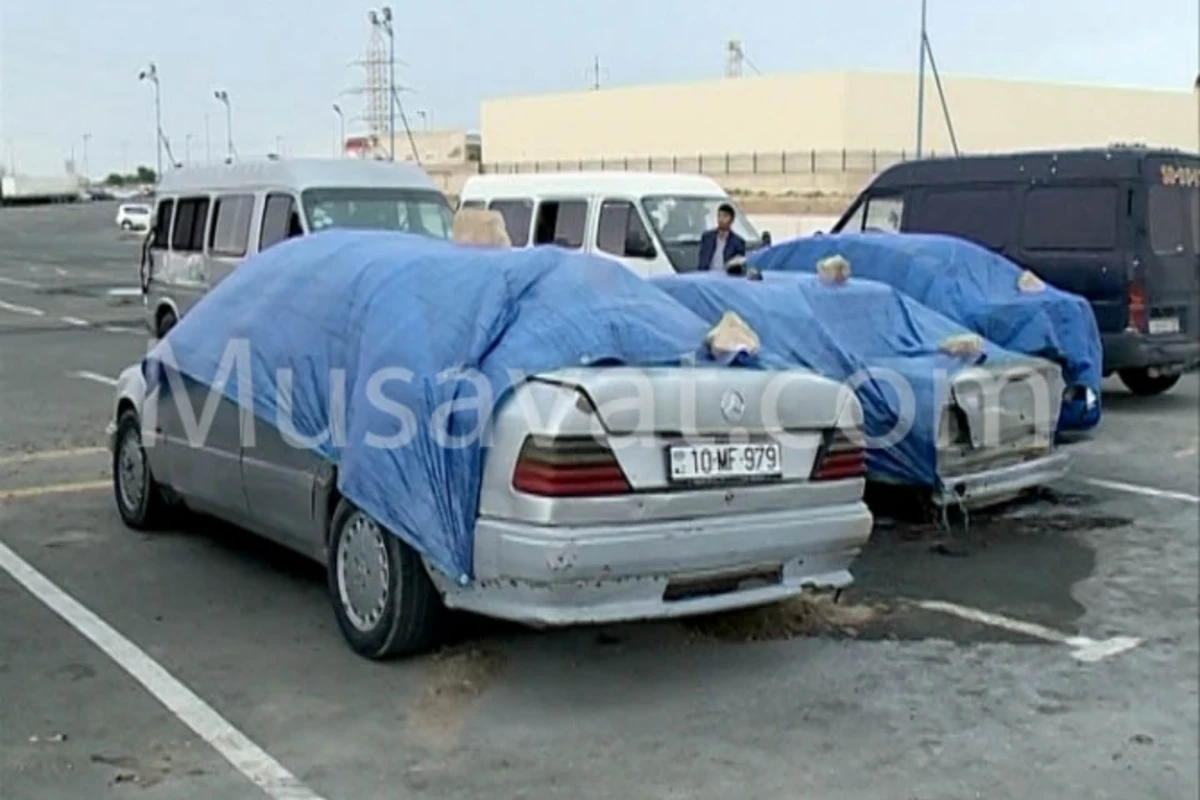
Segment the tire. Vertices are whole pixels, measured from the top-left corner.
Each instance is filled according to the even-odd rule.
[[[1180,374],[1151,376],[1146,368],[1120,370],[1118,374],[1123,384],[1135,395],[1146,397],[1155,396],[1164,393],[1174,387],[1180,379]]]
[[[412,548],[390,533],[351,503],[341,500],[332,519],[327,569],[329,592],[339,627],[350,648],[367,659],[381,660],[428,651],[433,645],[443,609],[440,598],[427,573],[421,558]],[[360,594],[348,580],[355,577],[361,577]],[[365,606],[374,598],[378,599],[369,610]]]
[[[161,339],[165,337],[169,332],[178,322],[176,315],[172,310],[168,308],[159,315],[156,331],[157,338]]]
[[[115,440],[112,465],[114,496],[121,519],[129,527],[139,530],[149,530],[163,527],[170,517],[171,507],[160,485],[154,479],[142,443],[140,420],[135,411],[127,410],[119,416]]]
[[[132,230],[133,226],[127,219],[121,223],[120,227],[125,231],[129,231]]]

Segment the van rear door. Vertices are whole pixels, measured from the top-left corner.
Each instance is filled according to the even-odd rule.
[[[1143,260],[1145,265],[1146,333],[1163,336],[1184,334],[1190,338],[1200,337],[1200,159],[1147,160],[1146,231]]]
[[[1128,322],[1129,288],[1135,267],[1132,255],[1131,197],[1128,190],[1117,183],[1087,183],[1081,182],[1030,186],[1025,193],[1019,223],[1019,251],[1013,255],[1017,261],[1057,288],[1085,297],[1092,306],[1101,333],[1121,333]]]

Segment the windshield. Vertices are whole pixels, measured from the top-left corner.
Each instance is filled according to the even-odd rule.
[[[452,212],[445,198],[435,191],[397,188],[326,188],[305,190],[302,194],[303,204],[310,231],[315,233],[330,228],[362,229],[407,232],[448,240],[451,234]]]
[[[716,228],[718,208],[723,204],[733,204],[729,197],[661,196],[643,198],[643,207],[662,243],[668,258],[677,272],[695,271],[698,262],[700,241],[703,233]],[[762,238],[739,209],[731,229],[745,241],[748,251],[760,245]]]

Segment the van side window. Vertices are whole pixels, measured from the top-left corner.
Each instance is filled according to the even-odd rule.
[[[226,195],[217,198],[214,205],[212,225],[209,242],[209,249],[211,253],[229,256],[245,256],[248,246],[248,239],[255,197],[251,195]]]
[[[1184,188],[1155,185],[1149,189],[1148,218],[1151,247],[1157,255],[1175,255],[1188,249],[1189,240],[1185,204]]]
[[[544,201],[539,205],[534,236],[534,245],[553,245],[570,249],[578,249],[582,247],[585,233],[588,202],[583,200],[571,200],[567,201]]]
[[[493,200],[489,205],[489,209],[497,212],[502,216],[509,239],[514,247],[523,247],[529,243],[529,236],[532,220],[532,201],[516,199]]]
[[[204,234],[209,203],[209,198],[181,198],[177,203],[177,212],[175,216],[171,241],[172,250],[178,252],[202,252],[204,247]]]
[[[616,256],[642,258],[654,258],[649,254],[653,247],[649,235],[634,205],[627,201],[607,200],[602,203],[599,215],[597,234],[597,246],[599,250]]]
[[[1112,249],[1116,246],[1119,193],[1116,186],[1070,186],[1054,187],[1032,187],[1026,194],[1021,229],[1024,248],[1031,251],[1104,251]]]
[[[294,201],[291,195],[283,194],[272,194],[267,196],[264,206],[260,235],[259,250],[263,251],[275,244],[297,234],[296,229],[298,221],[294,212]]]
[[[485,208],[485,203],[480,200],[469,200],[461,202],[460,206],[461,209],[476,209],[481,210]]]
[[[1003,249],[1014,226],[1012,213],[1013,197],[1012,191],[1006,188],[930,189],[911,212],[905,230],[956,236],[993,249]]]
[[[159,200],[154,228],[154,235],[151,247],[157,249],[165,249],[169,246],[174,205],[174,199]]]
[[[866,208],[862,230],[866,231],[887,232],[899,232],[903,218],[904,206],[904,197],[894,195],[890,196],[869,197],[866,202]]]

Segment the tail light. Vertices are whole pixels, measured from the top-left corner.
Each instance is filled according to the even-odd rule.
[[[866,473],[864,448],[858,436],[853,438],[840,428],[829,433],[819,453],[812,475],[812,480],[817,481],[842,480],[864,477]]]
[[[590,437],[550,438],[530,436],[523,444],[513,475],[513,489],[529,494],[552,497],[575,497],[613,495],[628,493],[632,490],[615,456],[607,445]]]
[[[1128,327],[1140,331],[1145,331],[1147,324],[1146,304],[1144,292],[1140,284],[1130,282],[1128,289]]]

